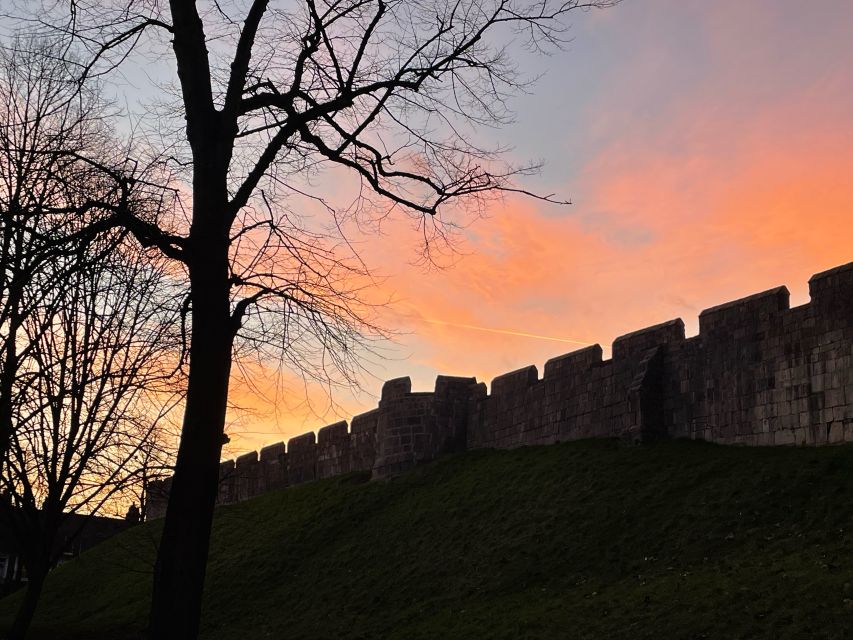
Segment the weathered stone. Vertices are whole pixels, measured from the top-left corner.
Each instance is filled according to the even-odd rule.
[[[781,287],[705,310],[699,317],[700,335],[685,339],[683,322],[679,319],[622,336],[613,341],[613,359],[602,360],[598,344],[547,361],[542,381],[533,365],[494,378],[489,395],[484,384],[473,379],[439,376],[433,392],[412,394],[409,377],[385,382],[378,408],[354,417],[348,433],[345,421],[322,428],[316,438],[312,432],[266,448],[221,464],[218,501],[225,504],[283,486],[358,470],[371,471],[376,478],[391,475],[448,451],[491,447],[505,448],[593,437],[621,437],[636,441],[672,436],[751,446],[788,445],[820,445],[853,441],[853,263],[812,276],[810,283],[811,303],[790,309],[788,289]],[[154,518],[164,514],[171,480],[148,483],[149,514]]]
[[[288,467],[287,471],[288,483],[292,485],[317,480],[317,451],[314,432],[310,432],[290,439],[287,444],[287,451]]]

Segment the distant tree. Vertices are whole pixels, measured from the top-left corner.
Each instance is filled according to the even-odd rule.
[[[172,429],[172,418],[170,414],[167,420],[162,421],[153,426],[152,431],[142,442],[127,466],[128,478],[121,493],[121,504],[131,503],[136,506],[140,523],[149,520],[148,489],[151,483],[169,477],[173,474],[178,438]]]
[[[497,126],[510,120],[507,98],[525,88],[507,44],[516,37],[534,49],[560,45],[569,12],[615,4],[609,0],[475,0],[412,2],[393,0],[307,0],[282,3],[266,0],[138,2],[130,0],[121,3],[75,0],[69,18],[60,24],[50,2],[33,22],[71,34],[91,55],[80,71],[84,78],[111,73],[135,48],[170,57],[180,82],[177,115],[185,125],[184,144],[168,143],[190,186],[189,219],[186,230],[145,228],[145,240],[186,267],[191,293],[189,375],[182,435],[155,573],[149,634],[154,638],[193,638],[197,636],[233,355],[247,342],[255,350],[276,348],[283,363],[303,371],[347,370],[362,335],[376,329],[366,322],[358,282],[366,276],[358,261],[346,262],[328,236],[303,223],[284,198],[299,191],[305,175],[326,167],[348,169],[363,185],[354,209],[359,219],[386,215],[392,209],[404,211],[418,221],[427,243],[454,223],[450,207],[481,208],[489,194],[523,191],[514,180],[535,168],[507,166],[499,150],[478,146],[470,125]],[[335,227],[341,211],[329,208]]]

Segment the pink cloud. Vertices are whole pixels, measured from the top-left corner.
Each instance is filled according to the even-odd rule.
[[[790,286],[795,304],[807,301],[807,278],[813,273],[853,259],[853,82],[844,67],[843,20],[812,14],[803,26],[777,12],[733,2],[685,9],[678,19],[638,10],[621,14],[624,4],[590,23],[596,38],[633,38],[613,67],[602,71],[599,92],[586,103],[581,167],[561,189],[576,200],[571,207],[561,208],[515,197],[496,204],[466,232],[461,254],[451,268],[427,271],[412,265],[420,236],[408,220],[388,219],[381,237],[369,233],[357,239],[366,261],[382,276],[370,297],[378,301],[392,297],[397,301],[381,313],[387,325],[402,332],[389,361],[376,370],[379,377],[412,374],[416,388],[428,389],[436,373],[476,375],[480,380],[575,349],[577,345],[542,338],[609,343],[620,334],[681,315],[693,332],[701,309],[781,284]],[[322,425],[298,409],[301,387],[293,383],[291,398],[271,405],[277,432],[292,434]],[[373,399],[365,396],[345,406],[343,413],[364,410]],[[682,26],[690,26],[689,43],[676,37]],[[272,440],[244,438],[246,448]],[[369,392],[377,394],[381,383],[371,380]],[[812,47],[805,52],[799,39],[808,37]],[[824,37],[816,26],[828,23]],[[836,12],[853,11],[840,3]],[[646,18],[631,22],[637,11]],[[660,4],[675,9],[684,3]]]

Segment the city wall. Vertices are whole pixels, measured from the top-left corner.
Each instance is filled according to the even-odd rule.
[[[221,464],[219,503],[236,502],[274,489],[357,471],[370,472],[374,478],[387,477],[447,452],[481,448],[507,448],[590,438],[619,438],[635,444],[670,437],[700,439],[717,443],[762,446],[785,445],[822,445],[853,441],[853,263],[814,275],[809,281],[810,303],[790,309],[788,289],[780,287],[708,309],[699,315],[699,334],[686,339],[683,320],[677,319],[619,337],[612,344],[612,358],[605,360],[598,344],[546,361],[541,379],[534,365],[495,377],[488,390],[474,378],[438,376],[432,392],[412,392],[408,377],[385,382],[378,408],[342,422],[264,448]],[[164,515],[170,480],[150,484],[148,512],[152,518]]]

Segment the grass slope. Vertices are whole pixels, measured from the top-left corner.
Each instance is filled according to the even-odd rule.
[[[853,627],[853,448],[729,448],[683,441],[626,449],[609,442],[590,441],[506,451],[479,451],[448,457],[387,482],[363,483],[363,475],[320,481],[217,510],[205,599],[203,638],[373,639],[500,638],[846,638]],[[53,572],[37,616],[33,638],[135,638],[142,630],[147,612],[151,565],[160,523],[154,522],[122,534]],[[14,595],[0,602],[0,629],[8,619],[17,601]]]

